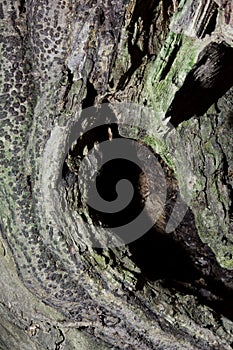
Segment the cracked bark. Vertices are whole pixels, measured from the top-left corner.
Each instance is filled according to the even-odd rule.
[[[232,55],[233,22],[231,3],[224,1],[135,1],[47,1],[0,1],[1,32],[1,97],[0,101],[1,121],[1,245],[0,348],[5,349],[126,349],[233,349],[232,270],[232,140],[233,88]],[[136,241],[119,248],[93,249],[88,246],[84,222],[93,222],[93,231],[97,238],[102,236],[103,228],[121,222],[138,212],[146,200],[150,176],[146,179],[139,169],[122,162],[103,169],[98,178],[100,191],[109,200],[114,199],[113,182],[127,175],[137,191],[134,200],[123,216],[101,215],[86,206],[78,190],[77,180],[81,157],[97,143],[110,138],[136,139],[153,150],[166,175],[167,201],[163,214],[148,233]],[[176,127],[178,138],[174,137],[165,145],[156,141],[156,129],[161,120],[153,121],[151,128],[155,137],[145,137],[140,131],[109,122],[83,135],[66,156],[65,139],[70,121],[77,113],[78,127],[82,128],[94,120],[79,110],[106,102],[113,106],[116,101],[137,103],[171,118],[171,123]],[[170,234],[165,232],[165,227],[180,193],[184,194],[187,181],[179,175],[188,171],[174,168],[174,160],[181,140],[183,144],[182,154],[186,165],[191,171],[192,199],[182,223]],[[63,179],[57,193],[55,185],[61,167]],[[100,108],[96,118],[102,118]],[[54,200],[58,202],[57,208],[53,207]],[[108,109],[109,116],[115,111]]]

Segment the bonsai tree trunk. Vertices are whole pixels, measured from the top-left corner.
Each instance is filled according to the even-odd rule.
[[[232,180],[233,48],[233,8],[229,1],[197,0],[72,1],[68,0],[6,1],[0,1],[1,34],[1,187],[1,237],[0,349],[5,349],[169,349],[233,349],[233,297]]]

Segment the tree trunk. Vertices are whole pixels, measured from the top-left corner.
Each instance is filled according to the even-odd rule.
[[[230,1],[218,0],[164,0],[158,1],[142,0],[101,0],[79,1],[67,0],[11,1],[0,0],[1,33],[1,208],[1,240],[0,349],[167,349],[233,349],[233,258],[232,219],[233,167],[232,150],[233,82],[233,9]]]

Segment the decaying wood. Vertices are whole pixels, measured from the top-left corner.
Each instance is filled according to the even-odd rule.
[[[1,162],[1,242],[0,345],[1,349],[153,349],[233,349],[233,331],[232,188],[233,184],[232,146],[233,80],[232,64],[233,10],[230,1],[209,1],[185,0],[176,1],[106,0],[75,1],[69,0],[9,1],[1,0],[0,5],[1,31],[1,96],[0,100],[1,126],[0,132]],[[127,212],[114,217],[93,210],[86,205],[78,186],[84,186],[83,194],[88,196],[88,189],[78,181],[81,162],[93,148],[93,162],[97,161],[99,144],[121,138],[135,141],[150,148],[164,172],[167,191],[166,205],[157,223],[138,240],[119,247],[97,248],[89,244],[94,235],[97,242],[105,239],[104,230],[112,225],[125,224],[125,220],[139,212],[147,200],[152,185],[153,167],[147,177],[143,171],[121,161],[112,166],[103,168],[97,178],[102,195],[109,201],[116,199],[115,184],[121,177],[129,178],[135,186],[134,201]],[[152,136],[148,137],[141,130],[123,125],[121,114],[116,112],[119,105],[126,102],[143,106],[155,112],[155,116],[163,115],[164,119],[156,119],[146,126]],[[186,214],[179,226],[172,232],[166,232],[166,226],[177,201],[183,202],[188,189],[192,194]],[[167,117],[175,128],[167,142],[159,142],[157,134]],[[108,118],[102,121],[101,103],[109,104],[104,114]],[[179,156],[184,160],[178,169],[175,165],[174,159]],[[77,136],[69,134],[72,122],[77,128]],[[85,114],[89,106],[95,106],[91,113]],[[66,149],[69,138],[71,149]],[[88,161],[85,170],[90,170]],[[153,206],[148,210],[153,214]]]

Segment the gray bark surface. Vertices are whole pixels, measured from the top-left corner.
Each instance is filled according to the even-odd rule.
[[[231,2],[219,0],[143,1],[103,0],[77,1],[67,0],[11,1],[0,0],[1,38],[0,84],[1,88],[0,103],[1,126],[0,131],[1,172],[0,233],[1,282],[0,305],[0,350],[38,349],[130,349],[233,349],[233,257],[232,223],[233,165],[232,151],[233,83],[233,10]],[[93,177],[92,164],[97,163],[99,145],[105,141],[117,140],[130,140],[134,155],[133,140],[151,150],[164,172],[167,191],[166,203],[160,216],[147,233],[137,240],[124,245],[107,247],[111,225],[122,225],[143,207],[147,200],[149,188],[156,186],[159,204],[162,200],[162,183],[155,184],[153,164],[148,162],[148,175],[124,163],[118,163],[113,169],[107,168],[98,174],[102,193],[113,201],[115,194],[115,181],[127,173],[134,186],[136,195],[126,214],[115,216],[92,210],[85,202],[89,190],[84,176],[78,183],[82,161],[92,148],[96,150],[90,161],[85,163],[83,171]],[[170,217],[179,223],[174,230],[167,230]],[[154,215],[156,202],[148,205],[148,219]],[[143,107],[152,117],[146,120]],[[145,158],[147,153],[142,149],[141,157]],[[141,124],[136,126],[136,114]],[[179,208],[186,208],[183,216]],[[173,216],[178,200],[179,204]]]

